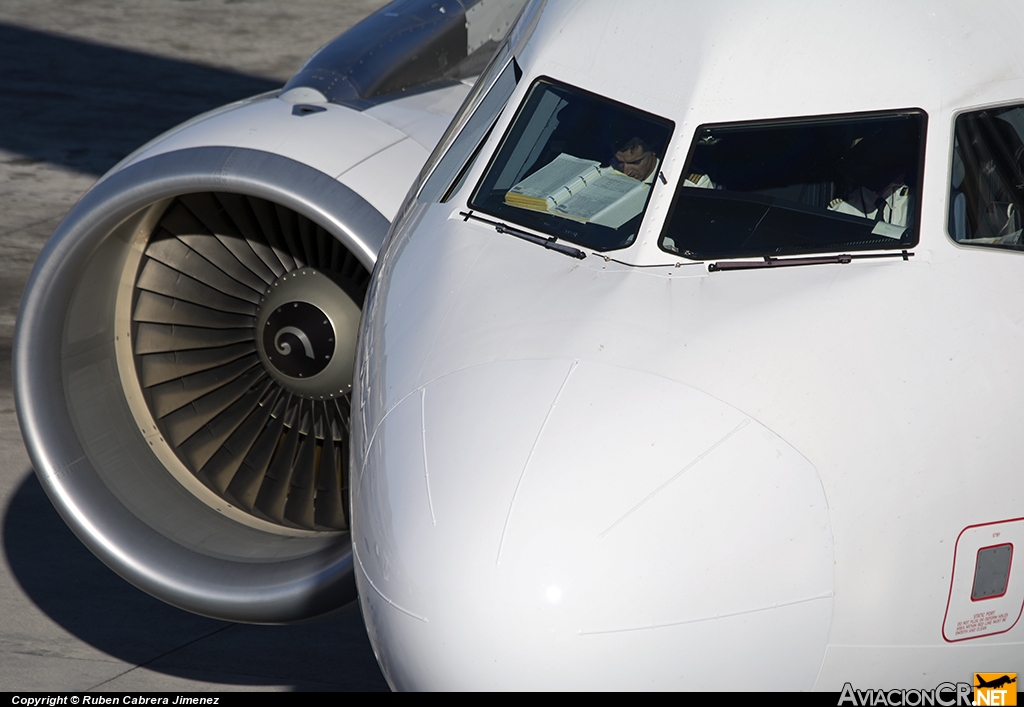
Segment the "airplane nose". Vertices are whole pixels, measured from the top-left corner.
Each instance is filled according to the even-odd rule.
[[[519,360],[488,363],[451,373],[409,394],[377,425],[353,480],[354,543],[360,597],[370,636],[385,674],[397,689],[669,689],[680,684],[711,689],[742,684],[759,689],[810,689],[823,659],[832,613],[833,553],[827,504],[817,471],[796,449],[746,414],[695,388],[644,372],[585,361]],[[762,655],[765,645],[786,645],[775,655]]]

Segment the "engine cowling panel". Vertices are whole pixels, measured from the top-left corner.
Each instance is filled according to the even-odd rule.
[[[77,535],[110,566],[138,586],[180,607],[221,618],[265,622],[291,621],[322,614],[354,598],[344,493],[347,458],[347,393],[288,389],[268,374],[258,357],[254,327],[263,296],[289,272],[317,271],[356,308],[369,275],[372,254],[389,222],[353,191],[317,170],[280,156],[253,150],[210,147],[160,154],[108,176],[75,207],[44,251],[23,303],[15,345],[15,388],[22,431],[45,488]],[[350,324],[337,350],[352,353],[354,330]],[[293,299],[315,299],[299,291]]]

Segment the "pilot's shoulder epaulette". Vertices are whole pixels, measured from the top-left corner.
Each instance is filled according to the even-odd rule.
[[[837,206],[843,201],[841,198],[837,197],[830,202],[829,207],[830,209],[834,209]]]
[[[907,186],[903,186],[899,192],[900,197],[907,196],[908,192],[908,188]]]
[[[687,180],[695,184],[699,182],[705,175],[698,173],[691,173],[687,178]]]

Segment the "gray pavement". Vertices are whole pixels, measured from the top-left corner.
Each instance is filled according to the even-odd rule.
[[[0,573],[0,691],[70,691],[387,690],[374,658],[356,605],[328,620],[295,626],[249,626],[206,619],[169,607],[130,586],[97,561],[64,526],[36,480],[18,432],[10,384],[11,340],[21,293],[38,253],[66,212],[99,176],[135,147],[191,116],[230,101],[280,86],[315,49],[384,3],[380,0],[156,0],[0,0],[0,507],[2,511]]]

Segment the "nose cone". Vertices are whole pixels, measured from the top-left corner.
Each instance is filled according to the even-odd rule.
[[[646,373],[583,361],[521,360],[485,364],[446,375],[409,395],[379,423],[354,478],[353,505],[359,592],[371,638],[388,679],[398,689],[638,689],[705,688],[810,689],[821,664],[830,626],[833,584],[831,532],[824,494],[815,469],[791,446],[742,412],[693,388]]]

